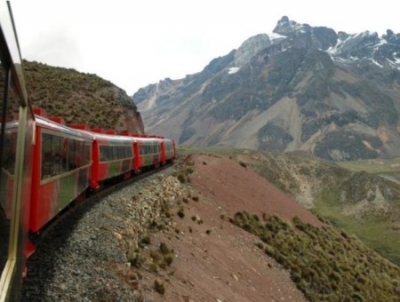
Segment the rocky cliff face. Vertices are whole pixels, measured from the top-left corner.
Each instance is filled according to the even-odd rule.
[[[307,151],[325,159],[338,160],[400,156],[399,122],[400,104],[400,35],[389,30],[382,37],[368,31],[357,34],[337,33],[332,29],[324,27],[313,27],[307,24],[299,24],[284,16],[278,23],[272,35],[262,34],[250,38],[237,49],[224,56],[214,59],[200,72],[179,80],[167,79],[140,89],[133,97],[144,117],[147,129],[152,132],[159,132],[173,137],[181,144],[205,146],[216,145],[228,145],[262,150],[283,152],[297,150]]]
[[[129,131],[135,133],[145,133],[141,116],[131,98],[121,89],[109,82],[95,75],[80,73],[75,70],[49,66],[41,63],[24,61],[24,70],[27,88],[32,105],[44,108],[50,116],[60,116],[64,118],[67,124],[72,123],[85,123],[92,127],[97,127],[110,129],[114,129],[118,131]]]

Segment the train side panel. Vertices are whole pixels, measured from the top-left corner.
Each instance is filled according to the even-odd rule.
[[[139,163],[141,169],[146,169],[157,168],[160,166],[162,157],[161,139],[155,138],[144,138],[138,137],[137,140],[138,141]]]
[[[93,170],[97,174],[94,174],[95,179],[95,183],[101,184],[103,182],[111,178],[123,175],[129,177],[131,172],[135,166],[134,144],[135,140],[133,137],[111,135],[99,133],[92,133],[95,139],[93,158]]]
[[[175,150],[173,141],[170,139],[165,139],[164,137],[163,142],[165,157],[165,161],[168,162],[169,162],[175,158]]]
[[[30,231],[37,232],[47,223],[81,194],[85,191],[89,184],[91,173],[91,150],[92,142],[90,137],[82,135],[78,132],[67,128],[47,120],[39,119],[36,131],[36,142],[34,150],[34,167],[32,177],[33,184],[32,193],[32,205],[30,217]]]

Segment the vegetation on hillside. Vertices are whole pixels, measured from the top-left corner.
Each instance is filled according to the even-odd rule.
[[[319,228],[303,222],[297,216],[289,223],[274,215],[260,218],[256,215],[245,212],[239,212],[231,219],[232,223],[259,237],[263,241],[256,245],[264,250],[266,254],[272,257],[286,269],[290,270],[291,277],[298,287],[310,301],[396,301],[400,295],[400,268],[386,260],[370,249],[354,236],[350,236],[345,232],[328,225]]]
[[[231,148],[185,148],[178,151],[186,153],[217,153],[234,158],[241,163],[252,169],[315,213],[330,220],[334,225],[344,229],[350,234],[355,234],[366,244],[394,263],[400,265],[400,185],[394,182],[381,177],[375,174],[385,173],[392,178],[400,174],[400,166],[397,161],[361,161],[343,164],[343,166],[353,168],[349,170],[334,163],[322,160],[302,152],[298,152],[286,154],[269,153]],[[360,172],[362,169],[376,173],[374,174]]]
[[[123,90],[119,88],[110,82],[99,77],[97,75],[81,73],[76,70],[50,66],[42,63],[23,61],[25,79],[29,97],[33,106],[44,108],[50,116],[62,116],[67,123],[85,123],[92,127],[115,128],[118,119],[124,111],[132,111],[136,113],[136,106]],[[141,120],[140,115],[136,114],[136,118]]]

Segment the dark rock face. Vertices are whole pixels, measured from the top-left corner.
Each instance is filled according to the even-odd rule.
[[[400,156],[399,122],[400,102],[400,35],[390,30],[383,36],[368,31],[357,34],[349,34],[321,26],[317,27],[298,23],[285,16],[278,22],[273,35],[262,34],[249,38],[239,48],[226,55],[213,60],[200,72],[175,81],[165,80],[141,89],[132,97],[143,112],[147,126],[179,139],[179,143],[199,145],[229,145],[281,152],[299,150],[310,152],[325,159],[336,160]]]

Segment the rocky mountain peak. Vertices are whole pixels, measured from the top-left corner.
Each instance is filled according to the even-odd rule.
[[[287,16],[283,16],[278,22],[277,25],[273,31],[275,33],[282,35],[290,35],[294,33],[295,32],[302,30],[302,31],[306,31],[310,29],[310,26],[306,24],[303,25],[296,22],[297,21],[290,20]]]
[[[270,39],[267,34],[259,34],[252,37],[243,42],[242,44],[235,53],[234,60],[234,65],[239,68],[250,62],[251,58],[257,53],[261,50],[267,48],[272,44]]]
[[[336,32],[332,29],[325,27],[313,27],[307,24],[301,24],[289,19],[287,16],[283,16],[278,22],[273,32],[290,38],[293,42],[293,46],[298,47],[313,47],[319,49],[326,50],[330,47],[334,46],[337,41],[337,36]]]

